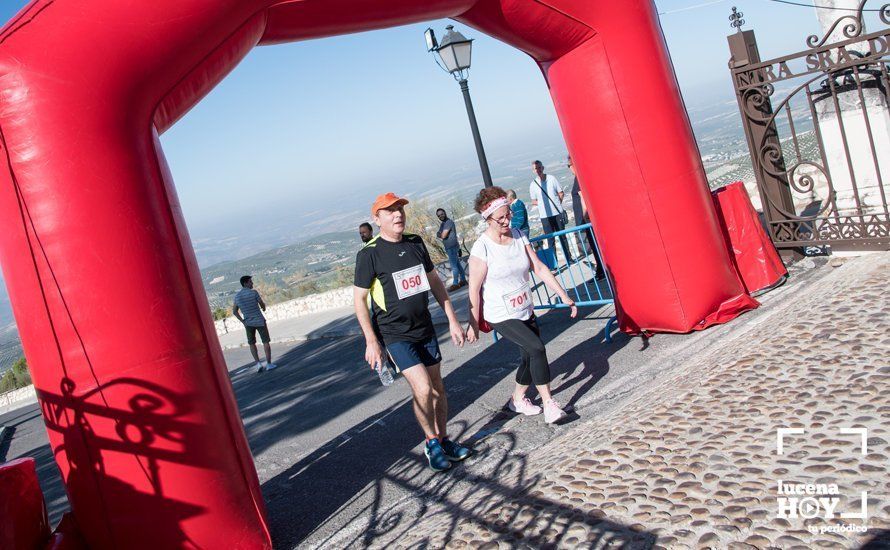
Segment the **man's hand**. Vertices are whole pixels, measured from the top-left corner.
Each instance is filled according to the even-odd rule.
[[[365,361],[366,360],[372,370],[376,370],[378,365],[383,365],[383,351],[378,341],[366,343]]]
[[[456,346],[461,347],[463,346],[465,340],[465,336],[462,328],[459,322],[449,322],[450,334],[453,342]]]

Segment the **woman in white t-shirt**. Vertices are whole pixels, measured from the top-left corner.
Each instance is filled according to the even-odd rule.
[[[479,325],[480,297],[484,320],[502,335],[521,347],[522,361],[516,375],[516,386],[508,406],[513,411],[527,415],[536,415],[542,413],[542,407],[533,404],[525,395],[528,388],[533,382],[542,398],[544,416],[547,423],[555,422],[567,415],[551,394],[549,364],[533,310],[529,271],[533,270],[538,278],[558,295],[564,304],[570,305],[571,317],[578,315],[576,306],[547,267],[539,261],[526,236],[519,231],[510,227],[511,213],[506,192],[498,186],[482,189],[476,199],[475,210],[487,221],[488,227],[472,247],[469,262],[469,295],[471,306],[470,320],[467,335],[469,343],[478,339]]]

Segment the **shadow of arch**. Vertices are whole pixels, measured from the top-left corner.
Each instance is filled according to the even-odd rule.
[[[420,456],[412,453],[423,437],[414,417],[410,401],[401,400],[388,408],[355,424],[338,427],[338,434],[262,485],[275,544],[282,547],[296,546],[335,512],[361,496],[364,487],[394,475],[421,487],[433,477]],[[239,369],[233,378],[251,446],[255,453],[264,451],[282,439],[314,428],[334,418],[345,417],[356,404],[383,390],[360,362],[364,351],[364,339],[355,337],[333,340],[312,340],[295,347],[279,360],[282,366],[268,377],[255,375],[246,368]],[[512,377],[518,364],[519,350],[514,344],[502,339],[445,374],[449,400],[449,416],[454,418],[501,380]],[[598,330],[588,339],[554,361],[554,389],[564,383],[559,378],[574,370],[585,353],[597,364],[607,364],[610,355],[620,349],[630,338],[607,345],[601,345],[602,331]],[[453,436],[465,439],[470,437],[477,443],[494,434],[513,416],[494,412],[471,426],[449,423],[449,429]],[[542,337],[546,343],[569,330],[578,330],[592,322],[584,319],[571,320],[563,311],[541,316]],[[574,401],[595,385],[595,381],[589,380],[574,391]],[[437,326],[439,340],[448,338],[447,327]],[[573,387],[577,385],[575,378],[587,376],[587,368],[567,382]],[[406,399],[409,395],[407,388],[397,385],[387,391],[401,391]],[[313,495],[311,505],[304,503],[302,495]],[[603,320],[597,319],[594,326],[599,327]]]

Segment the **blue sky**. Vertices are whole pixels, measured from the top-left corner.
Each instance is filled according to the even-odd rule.
[[[441,35],[447,20],[366,33],[255,49],[218,87],[161,138],[192,235],[245,212],[280,214],[282,205],[299,205],[319,198],[334,201],[345,194],[370,198],[380,190],[395,189],[400,182],[442,178],[459,169],[473,169],[476,158],[458,85],[434,63],[424,46],[423,31],[429,25]],[[756,29],[763,57],[782,55],[804,49],[805,36],[818,31],[814,10],[761,0],[657,0],[662,24],[679,80],[687,101],[731,95],[726,36],[731,31],[727,18],[734,3],[745,13],[746,27]],[[554,110],[539,71],[530,58],[500,42],[458,25],[458,29],[475,39],[470,87],[488,157],[496,157],[561,141]],[[25,2],[6,0],[0,8],[0,19],[9,19]]]

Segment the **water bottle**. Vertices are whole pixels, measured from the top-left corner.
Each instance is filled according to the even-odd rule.
[[[377,366],[376,370],[381,383],[384,386],[389,386],[394,383],[394,378],[392,372],[388,366],[382,363]]]

